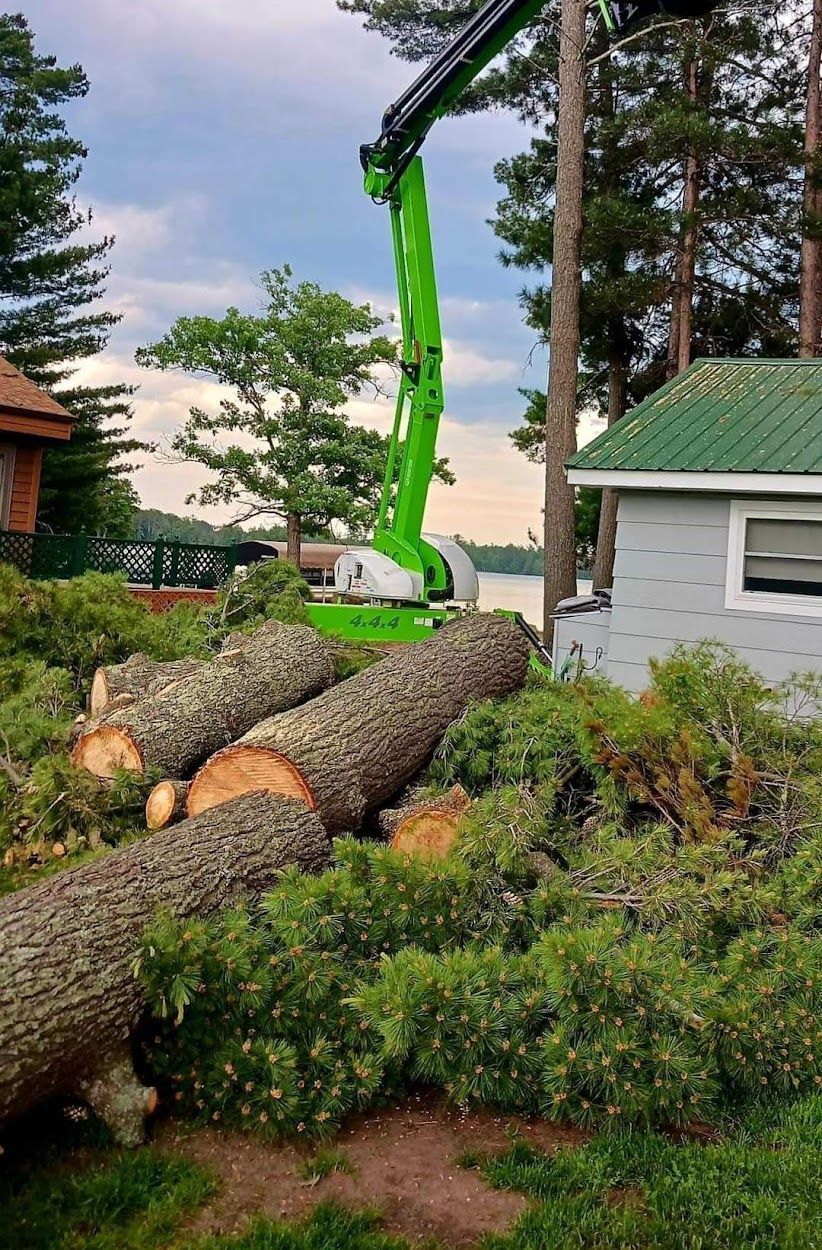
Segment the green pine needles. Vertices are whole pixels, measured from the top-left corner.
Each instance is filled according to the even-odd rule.
[[[352,838],[336,842],[333,868],[317,878],[290,871],[260,904],[201,924],[180,925],[160,917],[145,937],[137,967],[156,1021],[148,1049],[148,1061],[182,1108],[203,1119],[246,1125],[275,1135],[326,1135],[352,1110],[418,1083],[442,1089],[453,1100],[592,1124],[666,1125],[721,1116],[740,1101],[798,1094],[820,1083],[819,1011],[820,753],[820,721],[807,714],[819,692],[816,678],[797,679],[783,693],[783,703],[729,652],[706,645],[654,666],[650,691],[638,701],[598,679],[576,686],[538,682],[505,703],[476,706],[451,730],[429,775],[433,787],[462,783],[474,798],[452,855],[444,863],[412,859]]]

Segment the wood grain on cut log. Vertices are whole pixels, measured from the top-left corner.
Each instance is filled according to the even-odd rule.
[[[389,840],[392,850],[425,858],[445,858],[456,840],[460,822],[472,803],[462,786],[457,785],[448,794],[422,799],[396,809],[388,809],[379,814],[378,823],[379,831]]]
[[[150,793],[146,803],[146,822],[148,829],[156,831],[185,818],[189,783],[172,780],[164,780],[156,785]]]
[[[270,621],[243,640],[243,646],[223,652],[181,680],[103,716],[80,731],[71,759],[100,778],[112,777],[118,767],[137,773],[154,766],[173,779],[184,778],[210,754],[235,740],[260,721],[320,693],[334,680],[333,662],[325,642],[314,629]]]
[[[90,1100],[123,1143],[135,1143],[142,1135],[142,1119],[152,1100],[152,1091],[140,1087],[125,1061],[129,1039],[145,1005],[132,969],[142,930],[160,908],[180,917],[205,916],[272,887],[281,869],[294,862],[305,872],[321,871],[328,862],[331,844],[320,820],[303,806],[268,795],[254,793],[233,802],[0,900],[0,1121],[5,1121],[52,1095],[81,1096]]]
[[[523,686],[528,668],[529,643],[509,618],[479,614],[449,623],[429,641],[402,649],[303,706],[267,720],[206,762],[194,779],[187,800],[191,816],[248,790],[263,789],[300,799],[319,813],[328,830],[335,833],[359,828],[366,813],[394,796],[429,760],[448,726],[473,702],[506,695]]]
[[[125,695],[138,699],[152,689],[170,684],[197,671],[205,661],[189,657],[181,660],[166,662],[155,661],[143,653],[136,653],[120,665],[102,667],[97,669],[93,678],[89,702],[89,709],[92,717],[98,716],[116,699]]]

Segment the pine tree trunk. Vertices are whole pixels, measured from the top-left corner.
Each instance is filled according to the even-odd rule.
[[[287,558],[298,570],[301,566],[301,547],[302,519],[299,513],[289,512],[287,516]]]
[[[270,621],[243,640],[239,648],[223,652],[183,680],[102,717],[82,730],[72,753],[73,762],[102,778],[112,777],[118,767],[140,773],[153,766],[172,779],[182,779],[213,752],[238,738],[260,721],[322,692],[334,679],[333,661],[321,636],[313,629]]]
[[[804,221],[801,257],[800,289],[799,354],[801,358],[812,358],[822,353],[822,91],[820,83],[822,56],[822,0],[814,0],[806,114],[805,151]]]
[[[603,491],[598,532],[596,559],[593,574],[593,589],[611,588],[613,584],[618,502],[616,491],[607,487]],[[608,424],[609,428],[624,416],[627,404],[627,374],[624,362],[620,357],[612,357],[609,369],[609,389]]]
[[[78,1095],[90,1099],[125,1145],[141,1140],[144,1114],[152,1105],[151,1091],[140,1087],[128,1062],[129,1039],[143,1011],[143,997],[133,969],[141,932],[159,909],[180,917],[207,916],[272,887],[283,867],[295,863],[305,872],[321,871],[329,860],[330,842],[319,820],[303,806],[266,795],[249,795],[28,889],[13,893],[0,902],[0,1122],[22,1113],[46,1097]]]
[[[93,679],[89,703],[89,709],[92,716],[98,716],[112,703],[119,699],[131,698],[135,700],[148,692],[171,684],[198,671],[206,661],[190,658],[168,662],[158,662],[142,653],[136,653],[121,664],[97,668]]]
[[[697,217],[701,191],[701,165],[697,155],[692,149],[686,158],[682,207],[682,227],[676,279],[673,294],[667,368],[667,377],[672,378],[688,367],[691,361],[693,329],[693,313],[698,235]],[[699,95],[699,62],[693,57],[686,66],[685,87],[691,109],[696,109]]]
[[[585,0],[562,0],[560,45],[558,143],[550,340],[550,358],[546,425],[544,635],[546,646],[552,643],[554,624],[552,614],[557,602],[576,593],[575,494],[566,477],[564,464],[576,449],[577,396],[580,341],[581,256],[586,78],[584,47],[587,10]]]
[[[188,798],[188,811],[192,816],[239,793],[263,789],[297,798],[316,810],[331,833],[359,829],[367,812],[384,804],[427,764],[445,731],[473,702],[507,695],[523,686],[528,669],[529,646],[522,632],[507,618],[479,614],[450,623],[428,641],[400,651],[326,692],[305,706],[269,719],[208,761],[194,778]]]

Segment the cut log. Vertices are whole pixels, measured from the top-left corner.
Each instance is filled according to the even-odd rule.
[[[98,716],[117,698],[127,695],[136,699],[147,693],[150,689],[165,685],[190,675],[202,667],[204,661],[191,658],[168,662],[158,662],[142,653],[136,653],[122,664],[98,668],[93,678],[88,708],[92,717]]]
[[[305,872],[321,871],[329,861],[330,841],[319,819],[302,805],[259,794],[246,797],[0,900],[0,1121],[5,1121],[50,1096],[86,1096],[106,1118],[120,1141],[131,1144],[142,1136],[142,1116],[152,1103],[151,1091],[140,1087],[123,1058],[145,1003],[132,969],[141,933],[159,908],[180,917],[205,916],[271,888],[282,868],[295,863]]]
[[[71,755],[75,763],[101,778],[112,777],[118,768],[141,773],[154,766],[173,779],[185,778],[213,752],[239,738],[254,725],[277,712],[290,708],[324,690],[335,678],[330,651],[319,634],[311,628],[270,621],[245,639],[242,647],[223,652],[184,678],[137,700],[133,705],[104,713],[101,720],[83,729]]]
[[[359,829],[366,813],[390,800],[428,762],[447,728],[472,702],[506,695],[523,686],[528,669],[529,643],[511,619],[489,615],[475,615],[452,622],[426,642],[402,649],[330,690],[305,706],[266,720],[206,762],[193,781],[186,806],[192,816],[239,794],[258,788],[296,798],[317,811],[330,833]]]
[[[146,803],[146,823],[148,828],[155,831],[176,823],[185,817],[186,801],[190,783],[171,780],[164,780],[153,788]]]
[[[471,805],[471,800],[463,788],[457,784],[448,794],[421,800],[396,809],[388,809],[379,814],[378,825],[381,833],[390,843],[392,850],[425,858],[445,858],[456,840],[460,821]]]

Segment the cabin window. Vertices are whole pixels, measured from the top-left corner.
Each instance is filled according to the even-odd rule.
[[[763,504],[733,500],[730,513],[728,571],[726,593],[726,607],[737,610],[766,611],[787,615],[822,616],[822,503],[801,500]]]

